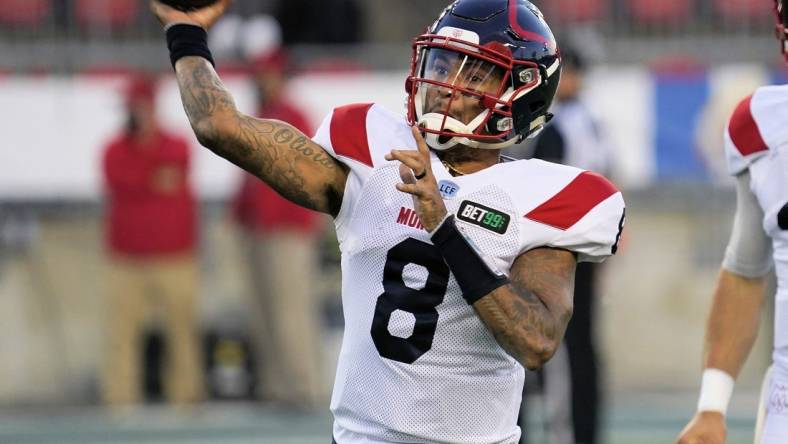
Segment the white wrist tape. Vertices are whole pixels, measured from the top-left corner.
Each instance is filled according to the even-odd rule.
[[[734,387],[734,378],[724,371],[712,368],[708,368],[703,371],[701,390],[698,405],[698,411],[712,411],[719,412],[725,415],[727,411],[728,406]]]

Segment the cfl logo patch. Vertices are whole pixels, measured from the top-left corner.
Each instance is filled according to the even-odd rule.
[[[442,197],[446,199],[455,197],[458,193],[460,187],[455,183],[451,181],[447,180],[441,180],[438,185],[439,191]]]

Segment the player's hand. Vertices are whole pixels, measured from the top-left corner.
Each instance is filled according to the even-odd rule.
[[[150,7],[153,13],[164,26],[174,23],[194,24],[202,27],[208,29],[221,17],[231,2],[231,0],[220,0],[208,6],[195,10],[187,12],[180,11],[162,3],[157,0],[150,0]]]
[[[726,428],[724,416],[718,412],[698,412],[679,435],[677,444],[724,444],[726,439]]]
[[[422,136],[418,127],[414,125],[412,131],[418,147],[418,151],[406,150],[393,150],[384,156],[386,160],[397,160],[401,162],[399,169],[400,176],[403,182],[396,184],[397,190],[412,195],[415,209],[423,226],[428,231],[434,230],[446,215],[447,211],[431,168],[430,152]]]

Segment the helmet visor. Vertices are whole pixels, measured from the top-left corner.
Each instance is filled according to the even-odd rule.
[[[418,58],[415,89],[417,113],[421,116],[429,114],[439,114],[453,119],[465,125],[471,125],[474,129],[479,127],[477,120],[488,109],[495,106],[497,99],[505,91],[506,70],[500,65],[465,52],[460,52],[448,49],[433,47],[422,47]]]

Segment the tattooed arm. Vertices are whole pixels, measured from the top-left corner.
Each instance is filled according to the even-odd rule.
[[[538,248],[522,254],[515,260],[510,273],[510,284],[498,288],[474,303],[476,312],[504,349],[528,369],[534,369],[539,367],[552,357],[562,339],[572,314],[574,281],[576,261],[574,254],[568,251],[548,248]]]
[[[284,197],[304,207],[334,215],[338,213],[348,172],[347,168],[328,155],[324,149],[289,124],[274,120],[262,120],[240,113],[236,108],[233,100],[208,61],[199,57],[184,57],[177,62],[176,71],[183,104],[193,129],[200,143],[207,147],[220,156],[243,168],[266,182]]]
[[[176,64],[176,74],[183,104],[193,129],[199,141],[214,152],[253,174],[271,186],[284,197],[304,207],[334,215],[338,213],[348,172],[348,168],[335,160],[320,146],[292,126],[280,121],[257,119],[239,112],[231,96],[208,61],[200,56],[181,57]],[[179,11],[155,0],[150,0],[151,10],[164,26],[180,23],[197,25],[207,29],[224,13],[231,0],[220,0],[208,6],[188,12]]]

